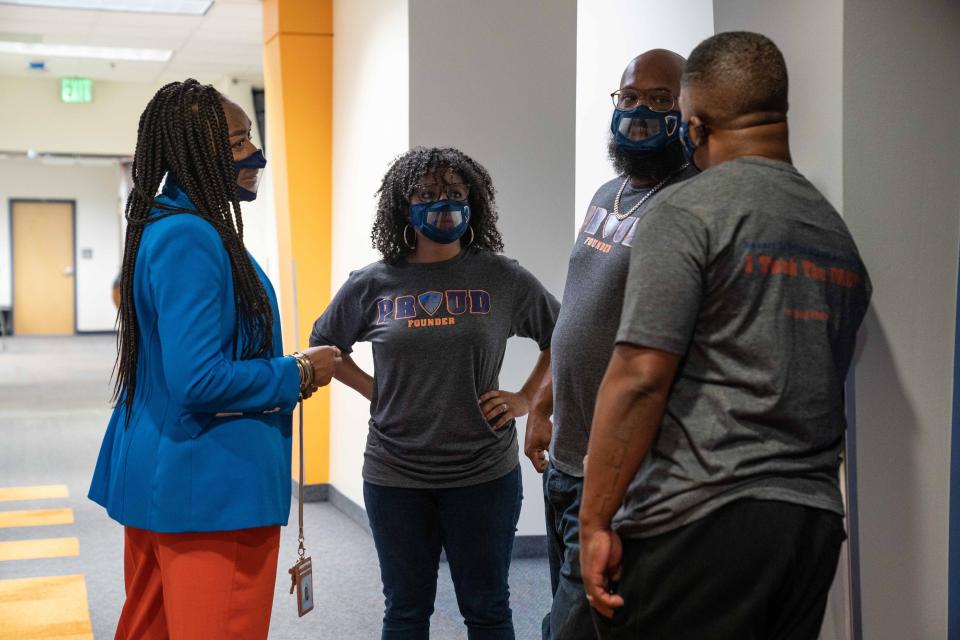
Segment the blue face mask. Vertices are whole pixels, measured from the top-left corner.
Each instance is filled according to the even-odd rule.
[[[631,149],[654,152],[663,150],[668,144],[677,138],[681,112],[675,110],[662,113],[656,112],[642,105],[630,111],[614,110],[610,127],[616,144]]]
[[[267,162],[262,150],[258,149],[256,152],[241,160],[233,162],[238,176],[241,170],[247,168],[258,169],[255,181],[251,190],[237,184],[237,196],[240,201],[252,201],[256,199],[257,195],[257,190],[262,174],[262,169],[266,166]]]
[[[694,153],[698,145],[695,144],[690,137],[689,132],[689,123],[685,121],[680,123],[680,139],[682,143],[685,157],[687,161],[691,163],[695,167],[699,169],[693,159]]]
[[[446,199],[428,203],[411,204],[410,209],[410,221],[413,226],[429,239],[437,243],[448,244],[459,240],[466,232],[469,227],[470,209],[468,204],[459,200]]]

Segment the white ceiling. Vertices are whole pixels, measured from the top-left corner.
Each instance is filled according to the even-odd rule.
[[[169,62],[133,62],[45,57],[46,71],[30,70],[29,65],[37,56],[0,54],[0,76],[55,77],[80,77],[121,82],[141,82],[157,84],[193,77],[203,82],[213,82],[225,77],[235,77],[256,82],[262,80],[262,0],[216,0],[207,14],[201,17],[88,10],[71,10],[0,5],[0,40],[115,47],[171,49],[175,52]]]

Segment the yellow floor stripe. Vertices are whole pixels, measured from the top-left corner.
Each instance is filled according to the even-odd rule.
[[[38,510],[0,511],[0,528],[38,526],[69,524],[74,523],[73,509],[65,508],[60,509]]]
[[[44,638],[60,640],[93,640],[85,582],[82,575],[70,575],[38,578],[0,580],[0,640],[28,640]]]
[[[77,538],[73,537],[62,538],[40,539],[5,541],[0,541],[0,561],[41,559],[42,558],[72,557],[79,555],[79,543]]]
[[[65,498],[69,497],[69,491],[67,485],[45,485],[43,486],[4,487],[0,487],[0,502],[7,501],[21,500],[42,499]]]

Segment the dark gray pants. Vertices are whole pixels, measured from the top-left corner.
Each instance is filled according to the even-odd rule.
[[[553,601],[550,613],[544,618],[542,628],[543,640],[579,640],[595,638],[595,633],[580,574],[579,541],[579,511],[582,493],[583,479],[565,474],[550,464],[543,477],[545,512]]]

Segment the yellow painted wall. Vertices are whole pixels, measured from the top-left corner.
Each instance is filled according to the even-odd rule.
[[[267,148],[273,172],[280,262],[281,312],[286,352],[305,347],[313,321],[325,309],[331,297],[332,79],[333,63],[332,0],[264,0],[264,69],[267,127]],[[305,403],[305,483],[310,484],[327,483],[329,479],[329,390],[323,389]],[[294,319],[293,266],[295,261],[298,317]],[[299,325],[299,337],[295,333],[295,325]]]

